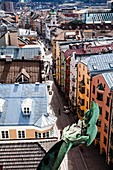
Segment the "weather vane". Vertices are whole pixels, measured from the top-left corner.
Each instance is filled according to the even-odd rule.
[[[88,146],[92,143],[96,136],[97,132],[97,128],[96,123],[99,116],[99,108],[97,104],[93,100],[90,109],[84,113],[84,116],[82,120],[79,120],[77,124],[76,123],[71,125],[64,128],[62,135],[62,139],[51,148],[44,157],[40,163],[37,168],[37,170],[58,170],[62,161],[69,150],[73,147],[75,147],[81,144],[85,144]]]

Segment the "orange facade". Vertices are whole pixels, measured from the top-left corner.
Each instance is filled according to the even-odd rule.
[[[97,122],[98,128],[98,132],[97,136],[95,140],[95,144],[98,144],[100,148],[100,152],[101,154],[105,154],[107,157],[108,153],[108,149],[109,137],[109,133],[110,117],[111,100],[111,95],[110,90],[107,84],[106,83],[106,82],[101,74],[96,76],[95,75],[92,79],[91,92],[91,100],[95,101],[99,106],[100,110],[100,114],[99,118]]]
[[[89,109],[90,101],[90,75],[88,74],[88,70],[86,65],[84,63],[80,62],[79,61],[77,68],[78,72],[77,70],[77,106],[79,106],[78,109],[78,116],[80,119],[84,116],[84,112]]]

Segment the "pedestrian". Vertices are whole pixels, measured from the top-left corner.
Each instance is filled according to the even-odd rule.
[[[61,115],[61,111],[59,107],[58,113],[59,111],[59,115]]]

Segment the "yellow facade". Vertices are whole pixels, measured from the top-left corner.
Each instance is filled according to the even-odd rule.
[[[8,132],[8,136],[7,138],[6,135],[4,136],[6,137],[1,137],[3,136],[1,134],[0,140],[9,139],[14,139],[12,140],[17,139],[24,139],[22,138],[27,139],[32,139],[36,138],[35,133],[40,133],[41,134],[41,138],[43,138],[43,134],[45,133],[49,133],[49,136],[51,136],[51,130],[53,130],[53,127],[47,129],[41,130],[43,129],[38,130],[40,129],[29,129],[28,127],[28,129],[24,127],[22,128],[21,126],[20,128],[18,127],[14,129],[14,126],[13,128],[8,130],[8,128],[5,129],[7,130],[0,129],[1,132],[4,132],[4,134],[7,134],[5,133]],[[25,137],[19,138],[18,133],[18,131],[22,131],[20,132],[24,131]]]
[[[33,129],[26,129],[26,136],[27,140],[29,138],[35,138],[35,130]]]
[[[79,106],[78,109],[78,116],[81,120],[84,115],[84,111],[85,113],[87,109],[88,110],[90,106],[90,75],[88,73],[88,69],[86,65],[84,63],[80,62],[79,61],[77,68],[78,72],[77,70],[77,106]]]
[[[52,45],[52,57],[55,61],[56,57],[56,42],[53,38],[51,43]]]
[[[10,138],[11,139],[17,139],[17,137],[16,130],[14,129],[10,130],[9,131],[10,136],[9,134]]]

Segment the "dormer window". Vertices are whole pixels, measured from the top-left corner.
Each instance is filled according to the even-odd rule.
[[[30,76],[29,75],[23,67],[22,69],[19,74],[18,74],[16,78],[16,82],[23,83],[28,83],[29,81]]]
[[[31,111],[32,113],[32,106],[33,108],[32,104],[33,106],[33,100],[29,98],[25,99],[24,98],[22,105],[21,104],[23,114],[26,115],[30,115]]]
[[[0,115],[3,111],[3,107],[5,102],[5,100],[0,98]]]

